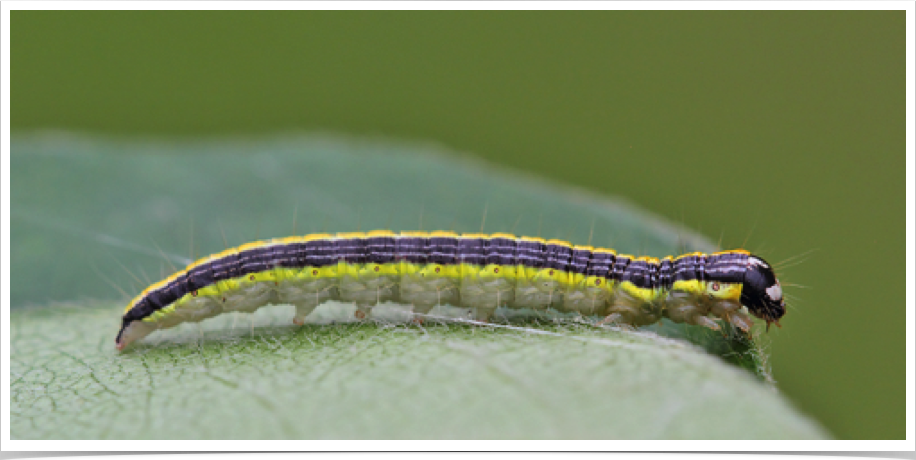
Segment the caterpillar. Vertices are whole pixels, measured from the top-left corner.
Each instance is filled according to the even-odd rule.
[[[227,312],[252,312],[267,304],[290,304],[296,307],[293,323],[302,325],[306,316],[324,301],[338,300],[357,304],[356,316],[364,319],[378,302],[393,301],[411,305],[415,314],[427,314],[435,305],[446,304],[470,308],[475,319],[486,322],[498,307],[548,309],[605,317],[600,323],[639,326],[666,319],[720,330],[716,318],[747,332],[753,323],[748,313],[767,322],[767,329],[786,313],[781,286],[768,262],[742,249],[707,254],[696,252],[662,259],[618,254],[611,249],[574,245],[565,241],[503,234],[460,234],[445,231],[396,233],[382,230],[362,233],[312,234],[247,243],[198,260],[165,279],[146,288],[126,306],[115,342],[119,351],[156,330],[189,321],[196,322]]]

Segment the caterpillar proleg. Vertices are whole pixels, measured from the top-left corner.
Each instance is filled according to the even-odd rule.
[[[460,234],[445,231],[396,233],[381,230],[362,233],[315,234],[252,242],[197,260],[171,276],[146,288],[126,306],[116,341],[118,351],[158,329],[171,327],[184,322],[196,322],[227,312],[252,312],[268,304],[293,304],[297,310],[293,322],[299,325],[319,304],[334,299],[357,304],[356,316],[363,318],[380,302],[393,301],[412,306],[415,313],[424,314],[441,303],[473,309],[476,320],[487,321],[498,307],[558,310],[605,317],[602,321],[635,326],[655,323],[666,317],[673,321],[720,329],[717,318],[747,332],[752,325],[750,314],[775,325],[786,311],[781,287],[769,263],[743,249],[706,254],[697,252],[659,259],[618,254],[612,249],[573,245],[569,242],[503,234]]]

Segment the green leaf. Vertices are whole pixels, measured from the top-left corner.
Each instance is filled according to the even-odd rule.
[[[125,299],[112,302],[113,285],[131,295],[172,270],[170,264],[254,239],[324,231],[432,228],[479,232],[486,208],[485,230],[555,237],[613,247],[622,252],[661,256],[688,250],[714,250],[707,241],[622,202],[556,186],[442,153],[436,147],[314,137],[182,144],[99,141],[58,135],[15,139],[12,144],[11,435],[17,439],[74,438],[82,439],[193,438],[823,438],[826,432],[795,410],[775,389],[759,344],[734,330],[723,333],[667,322],[637,331],[592,327],[587,320],[566,315],[522,316],[486,327],[446,320],[421,327],[405,325],[399,305],[380,305],[375,322],[351,323],[353,305],[333,303],[321,306],[302,329],[291,325],[292,306],[269,306],[248,317],[227,315],[157,333],[126,353],[116,354],[113,341]],[[436,316],[454,316],[455,310],[437,307]]]

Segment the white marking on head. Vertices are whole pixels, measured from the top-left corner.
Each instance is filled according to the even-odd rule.
[[[781,301],[783,294],[779,282],[766,289],[766,293],[769,298],[774,301]]]
[[[756,265],[760,266],[764,268],[770,268],[769,265],[760,259],[756,257],[751,256],[748,260],[750,265]]]

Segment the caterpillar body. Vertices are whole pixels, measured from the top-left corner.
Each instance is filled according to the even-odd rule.
[[[652,324],[664,318],[719,330],[718,318],[746,332],[753,323],[748,313],[776,325],[786,311],[781,286],[769,264],[745,250],[734,250],[706,254],[697,252],[659,259],[618,254],[612,249],[573,245],[565,241],[501,234],[458,234],[444,231],[408,232],[373,231],[365,233],[315,234],[252,242],[203,258],[144,290],[127,305],[116,341],[118,351],[158,329],[171,327],[187,321],[195,322],[227,312],[252,312],[268,304],[292,304],[296,310],[293,322],[299,325],[319,304],[333,299],[357,304],[356,316],[363,319],[379,302],[394,301],[412,306],[415,313],[424,314],[440,303],[470,308],[476,320],[487,321],[498,307],[548,309],[605,317],[603,321],[635,326]]]

